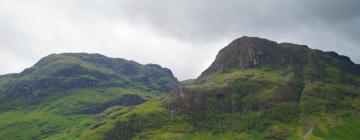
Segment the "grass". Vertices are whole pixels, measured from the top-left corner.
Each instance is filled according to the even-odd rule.
[[[112,119],[109,117],[99,121],[105,124],[99,127],[82,134],[82,139],[102,139],[112,131],[118,134],[122,132],[129,132],[128,134],[112,137],[110,138],[131,139],[154,139],[158,140],[165,139],[189,140],[196,139],[235,139],[288,139],[293,140],[302,139],[305,134],[313,127],[313,131],[309,132],[309,139],[355,139],[359,138],[360,118],[358,113],[360,109],[359,88],[350,85],[346,83],[341,83],[335,74],[333,77],[329,76],[330,82],[312,81],[307,81],[302,84],[301,89],[295,91],[299,93],[299,100],[294,100],[278,101],[269,108],[259,108],[253,109],[244,107],[236,112],[216,110],[216,105],[221,106],[220,102],[215,99],[204,100],[207,106],[211,106],[214,110],[202,110],[191,114],[181,113],[172,114],[163,107],[160,100],[156,100],[143,104],[132,109],[120,109],[109,114],[122,114]],[[255,104],[272,100],[277,95],[284,95],[284,93],[293,93],[291,85],[293,81],[299,80],[295,73],[286,68],[282,70],[273,70],[269,67],[255,70],[235,71],[219,74],[213,74],[207,77],[203,77],[197,80],[194,84],[185,86],[193,90],[204,89],[234,88],[230,94],[237,94],[243,91],[248,93],[235,102]],[[214,96],[199,96],[203,98],[211,98]],[[331,73],[337,69],[326,69]],[[226,96],[221,102],[227,102]],[[255,86],[258,90],[252,90]],[[295,84],[296,88],[300,85]],[[287,88],[291,90],[283,90]],[[234,105],[234,101],[230,103]]]
[[[7,140],[16,139],[46,139],[50,137],[56,138],[62,135],[69,139],[78,137],[78,136],[82,129],[86,127],[92,120],[92,115],[70,116],[65,116],[50,114],[45,112],[31,111],[27,112],[19,111],[11,111],[9,112],[5,112],[0,115],[0,139],[9,139]]]
[[[92,104],[97,104],[104,103],[111,100],[118,98],[125,94],[133,94],[138,95],[148,100],[157,96],[153,93],[147,92],[139,90],[131,89],[120,88],[116,88],[96,89],[88,88],[86,89],[77,89],[63,92],[59,93],[54,93],[60,95],[53,97],[48,98],[50,99],[44,99],[45,102],[43,102],[35,106],[37,110],[38,109],[45,111],[50,111],[56,113],[66,113],[66,112],[70,113],[83,108]],[[63,96],[61,97],[59,99],[59,96]]]
[[[338,69],[327,65],[317,68],[316,61],[302,68],[286,66],[276,67],[266,66],[256,69],[232,71],[225,73],[214,73],[199,79],[193,84],[185,86],[205,95],[199,96],[204,102],[196,105],[206,106],[208,110],[198,110],[192,113],[172,112],[165,108],[163,98],[159,99],[157,94],[140,90],[121,88],[84,88],[52,93],[54,96],[47,97],[29,107],[21,109],[4,112],[0,114],[0,139],[48,139],[52,140],[73,139],[93,140],[104,139],[131,139],[140,140],[144,139],[157,140],[167,139],[188,140],[199,139],[218,140],[226,140],[251,139],[255,140],[268,139],[288,139],[292,140],[301,139],[309,131],[309,139],[347,139],[351,140],[360,138],[360,119],[359,115],[360,107],[360,90],[356,85],[360,80],[347,75],[342,79]],[[143,104],[131,107],[121,106],[113,106],[108,108],[95,116],[91,114],[82,114],[78,112],[87,107],[106,103],[114,99],[121,97],[125,94],[136,94],[150,101]],[[208,91],[215,90],[214,95],[222,92],[215,89],[230,89],[226,96],[207,96],[207,92],[201,92],[201,90]],[[316,72],[320,69],[324,69],[325,81],[321,81],[322,75]],[[299,99],[282,100],[282,96],[289,97],[299,97]],[[159,89],[159,84],[148,85]],[[305,79],[314,75],[320,77]],[[88,69],[94,69],[89,66],[83,65]],[[70,59],[65,61],[78,61]],[[235,108],[227,110],[222,108]],[[350,82],[345,80],[350,78]],[[46,94],[47,90],[42,92]]]
[[[334,122],[324,121],[324,120],[320,122],[320,127],[315,127],[313,135],[309,138],[312,139],[320,139],[335,140],[339,139],[346,140],[351,140],[358,139],[360,136],[360,117],[355,117],[351,118],[348,118],[340,120]]]
[[[82,139],[90,140],[105,139],[105,135],[114,128],[121,122],[125,122],[130,119],[135,115],[146,116],[148,113],[161,112],[165,111],[164,108],[160,107],[161,106],[160,102],[156,101],[149,101],[149,102],[142,104],[130,109],[124,110],[125,109],[116,110],[110,113],[110,114],[106,112],[114,108],[107,109],[104,113],[109,117],[106,117],[100,120],[98,120],[97,124],[102,124],[99,126],[95,128],[97,129],[93,129],[82,133],[81,138]],[[122,114],[120,115],[113,115],[115,114]],[[112,115],[117,117],[111,117]]]
[[[241,113],[224,113],[220,114],[215,112],[208,112],[205,114],[200,114],[200,117],[189,116],[184,114],[171,115],[164,110],[158,102],[153,101],[138,106],[113,120],[107,120],[110,118],[105,118],[105,125],[90,131],[97,133],[92,133],[87,132],[82,134],[82,139],[105,139],[104,135],[111,131],[114,127],[120,128],[122,124],[134,124],[124,127],[128,130],[134,130],[134,134],[129,137],[122,137],[125,139],[142,140],[140,139],[159,140],[175,139],[180,140],[200,140],[204,139],[215,140],[219,139],[226,140],[251,139],[255,140],[268,139],[284,139],[297,140],[302,138],[311,127],[315,128],[310,132],[309,139],[318,139],[322,140],[333,139],[357,139],[359,136],[360,126],[359,117],[352,117],[338,119],[332,118],[327,114],[308,116],[303,116],[300,120],[296,119],[290,122],[286,122],[277,121],[269,116],[264,116],[263,111],[249,111]],[[313,123],[302,126],[301,122],[311,120]],[[135,125],[137,122],[141,122],[141,125]],[[261,123],[266,124],[265,127],[261,126]],[[258,125],[263,128],[258,128]]]
[[[1,87],[7,84],[11,83],[15,81],[15,78],[11,75],[3,75],[5,76],[0,76],[0,87]]]
[[[216,73],[209,75],[204,78],[201,78],[197,80],[194,84],[187,86],[190,87],[194,87],[211,88],[226,87],[233,82],[236,82],[233,80],[239,79],[252,81],[273,82],[279,82],[284,81],[286,80],[286,76],[281,75],[282,73],[278,71],[272,71],[271,68],[263,67],[265,68],[259,69],[252,69],[241,71],[239,71],[239,70],[226,73]]]
[[[88,106],[105,102],[112,100],[125,94],[136,94],[148,100],[157,97],[156,94],[139,90],[120,88],[113,88],[97,89],[88,88],[84,89],[78,89],[55,93],[56,95],[45,99],[41,102],[25,108],[0,113],[0,139],[14,140],[21,139],[47,139],[52,140],[75,139],[80,139],[81,133],[92,128],[99,120],[92,114],[77,114],[71,113]],[[121,110],[121,108],[128,108],[123,106],[108,108],[113,114],[115,110]],[[146,112],[147,107],[141,107],[143,108],[137,112]]]
[[[126,131],[133,131],[129,137],[121,137],[121,139],[128,139],[132,136],[132,139],[174,139],[174,138],[182,140],[195,139],[225,139],[223,140],[232,139],[261,139],[265,137],[261,132],[262,128],[261,122],[265,121],[261,112],[252,111],[248,111],[241,113],[228,113],[220,114],[216,112],[208,112],[204,114],[199,114],[198,116],[175,114],[177,115],[172,115],[162,107],[159,101],[155,100],[135,107],[129,111],[124,113],[121,109],[122,115],[114,119],[108,118],[102,118],[103,125],[93,130],[83,133],[81,137],[83,139],[104,139],[107,134],[115,128],[119,128],[121,132],[122,125],[125,125]],[[280,128],[284,131],[288,130],[292,126],[284,124]],[[269,135],[272,135],[271,131]]]
[[[196,133],[177,133],[160,131],[156,131],[154,132],[153,132],[151,137],[146,137],[146,139],[153,140],[166,140],[170,139],[187,140],[225,140],[238,139],[242,138],[244,139],[249,137],[249,135],[242,133],[229,132],[218,134],[213,134],[208,132]],[[144,139],[142,138],[146,136],[139,136],[132,139],[136,140],[139,140]]]

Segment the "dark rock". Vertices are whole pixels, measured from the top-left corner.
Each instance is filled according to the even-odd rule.
[[[227,46],[221,50],[216,57],[216,59],[208,69],[201,74],[202,76],[207,74],[215,72],[219,73],[228,71],[234,69],[247,69],[267,64],[276,63],[276,57],[275,48],[278,44],[276,42],[265,39],[260,38],[248,37],[244,37],[236,39]]]

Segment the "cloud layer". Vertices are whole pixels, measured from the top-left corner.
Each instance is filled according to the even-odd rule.
[[[133,60],[143,63],[157,63],[163,66],[171,68],[179,79],[195,78],[213,61],[218,50],[234,39],[245,35],[263,37],[280,42],[286,41],[301,44],[306,44],[311,47],[327,51],[332,50],[344,55],[350,56],[353,61],[360,63],[360,42],[358,38],[360,34],[360,1],[356,0],[339,1],[335,0],[319,0],[315,1],[307,0],[300,1],[296,0],[229,0],[225,1],[217,0],[156,0],[152,1],[144,0],[135,1],[131,0],[79,0],[75,1],[71,0],[52,1],[38,0],[1,0],[0,5],[0,60],[0,74],[19,72],[23,69],[30,66],[42,57],[51,53],[72,52],[93,52],[100,53],[113,57],[119,57]]]

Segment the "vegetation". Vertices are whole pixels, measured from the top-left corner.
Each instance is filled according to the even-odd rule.
[[[113,109],[115,110],[140,104],[153,99],[176,86],[178,82],[169,70],[158,65],[151,64],[147,65],[142,65],[135,62],[122,59],[110,58],[97,54],[79,54],[66,53],[64,54],[56,54],[50,55],[42,59],[32,67],[25,70],[22,73],[0,76],[0,139],[14,140],[21,139],[79,139],[82,132],[92,129],[101,116],[100,113],[106,110]]]
[[[166,101],[170,99],[167,103],[176,102],[167,96],[152,102],[143,104],[129,111],[124,115],[117,117],[116,121],[111,121],[107,118],[102,118],[104,125],[89,132],[98,136],[106,136],[99,138],[108,139],[185,139],[295,139],[301,139],[305,138],[310,139],[357,139],[360,126],[355,120],[360,120],[359,108],[360,94],[360,89],[356,87],[333,80],[328,82],[315,81],[304,83],[294,80],[294,73],[288,72],[289,68],[280,70],[265,66],[259,69],[253,69],[242,71],[235,71],[227,73],[213,74],[202,79],[198,79],[194,84],[185,87],[195,91],[203,100],[204,108],[198,108],[189,113],[188,110],[196,109],[196,105],[192,106],[183,110],[171,110],[172,108],[167,108]],[[209,96],[209,89],[225,89],[231,89],[230,93],[221,98],[215,95]],[[95,137],[89,133],[83,133],[82,136],[85,139]],[[284,92],[288,95],[294,92],[300,92],[289,97],[285,96],[282,100],[279,95],[284,96]],[[143,107],[147,107],[148,111],[143,111]],[[239,108],[230,109],[237,105]],[[182,98],[175,98],[176,101]],[[115,110],[113,113],[117,114]]]
[[[215,61],[198,79],[184,82],[180,87],[175,88],[179,83],[169,70],[153,64],[147,65],[142,65],[132,61],[110,58],[97,54],[71,54],[51,55],[39,61],[34,67],[30,68],[19,74],[5,75],[0,77],[0,139],[70,139],[93,140],[105,139],[164,140],[183,140],[198,139],[221,140],[272,139],[277,140],[288,139],[292,140],[301,139],[327,140],[336,139],[352,140],[360,138],[360,67],[345,56],[341,56],[335,53],[309,49],[308,47],[287,43],[278,44],[265,39],[244,37],[232,42],[220,52]],[[163,93],[171,91],[168,95]]]
[[[108,122],[108,118],[102,118],[104,125],[81,135],[84,139],[90,138],[95,134],[103,139],[357,139],[360,125],[355,120],[360,120],[359,108],[360,94],[360,75],[359,66],[353,63],[346,57],[340,56],[335,53],[309,49],[305,46],[301,46],[287,43],[279,44],[260,39],[261,41],[252,46],[240,46],[236,44],[249,44],[246,39],[236,40],[227,47],[221,50],[214,63],[197,79],[191,84],[185,85],[174,90],[171,94],[152,102],[157,102],[158,106],[145,113],[139,113],[136,108],[120,116],[113,122]],[[272,50],[265,48],[268,44],[273,45]],[[140,106],[152,106],[149,102]],[[252,43],[259,38],[250,39]],[[227,60],[232,57],[237,60]],[[236,51],[240,54],[231,54]],[[109,123],[112,127],[106,127]]]
[[[146,100],[152,99],[156,97],[156,94],[133,89],[115,88],[95,89],[87,88],[85,89],[76,89],[67,91],[63,93],[53,93],[59,95],[56,97],[50,97],[41,102],[25,108],[21,108],[9,111],[3,112],[0,115],[0,139],[74,139],[79,139],[81,133],[84,131],[92,128],[94,123],[98,122],[98,119],[101,115],[94,113],[93,110],[87,110],[87,108],[102,105],[105,103],[129,94],[138,95]],[[111,106],[106,106],[100,109],[106,108]],[[125,107],[124,104],[118,107]],[[97,112],[101,112],[104,110],[99,110]]]

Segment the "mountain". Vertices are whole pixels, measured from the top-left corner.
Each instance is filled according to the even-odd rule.
[[[62,54],[53,54],[43,58],[37,63],[33,67],[29,68],[18,74],[5,75],[0,77],[0,103],[7,102],[10,100],[14,100],[23,99],[27,103],[35,102],[45,97],[52,96],[54,91],[58,92],[71,89],[84,88],[97,88],[120,87],[136,89],[153,92],[166,92],[175,87],[178,83],[177,79],[173,76],[172,72],[168,69],[155,64],[142,65],[133,61],[117,58],[111,58],[98,54],[72,53],[66,53]]]
[[[358,139],[360,132],[360,65],[353,63],[348,57],[339,55],[334,52],[325,52],[307,47],[307,46],[288,43],[279,43],[258,37],[241,37],[232,42],[220,51],[211,66],[207,69],[192,83],[176,88],[160,99],[156,99],[127,110],[105,111],[100,119],[100,123],[93,129],[87,130],[79,136],[83,139],[215,139],[323,139]],[[115,114],[123,114],[115,118],[107,117]]]
[[[118,58],[110,58],[100,54],[72,53],[64,53],[60,54],[52,54],[43,58],[33,66],[17,74],[11,74],[0,76],[0,139],[77,139],[82,131],[96,121],[96,117],[102,112],[107,109],[131,108],[132,106],[141,104],[166,93],[178,85],[179,83],[170,70],[159,65],[155,64],[151,64],[143,65],[136,62]]]
[[[331,86],[336,86],[341,89],[352,89],[359,86],[360,66],[352,62],[348,57],[339,55],[333,52],[324,52],[317,50],[312,50],[305,46],[286,43],[278,43],[264,39],[248,37],[243,37],[233,41],[226,47],[221,50],[210,67],[204,71],[198,79],[191,85],[180,88],[171,95],[175,100],[169,102],[169,106],[175,110],[182,109],[186,111],[209,110],[219,109],[219,111],[228,111],[232,112],[240,109],[247,108],[252,109],[267,108],[282,102],[300,102],[304,96],[304,92],[314,92],[306,90],[313,90],[313,86],[329,90]],[[229,101],[219,106],[211,107],[206,104],[201,102],[204,97],[204,103],[208,97],[214,97],[222,100],[224,99]],[[196,102],[191,100],[195,100],[193,96],[201,96],[201,100]],[[191,99],[186,97],[191,95]],[[179,99],[180,96],[186,96]]]
[[[184,140],[190,139],[211,140],[274,139],[278,140],[287,139],[297,139],[352,140],[360,138],[360,65],[354,63],[348,57],[340,55],[334,52],[326,52],[310,48],[306,46],[289,43],[279,43],[258,37],[242,37],[235,40],[220,50],[215,60],[197,79],[178,82],[170,70],[155,64],[142,65],[135,62],[117,58],[111,58],[98,54],[71,53],[57,54],[50,55],[42,59],[32,67],[18,74],[11,74],[0,76],[0,139],[79,139],[83,140],[120,139],[152,139],[157,140],[161,139]]]

